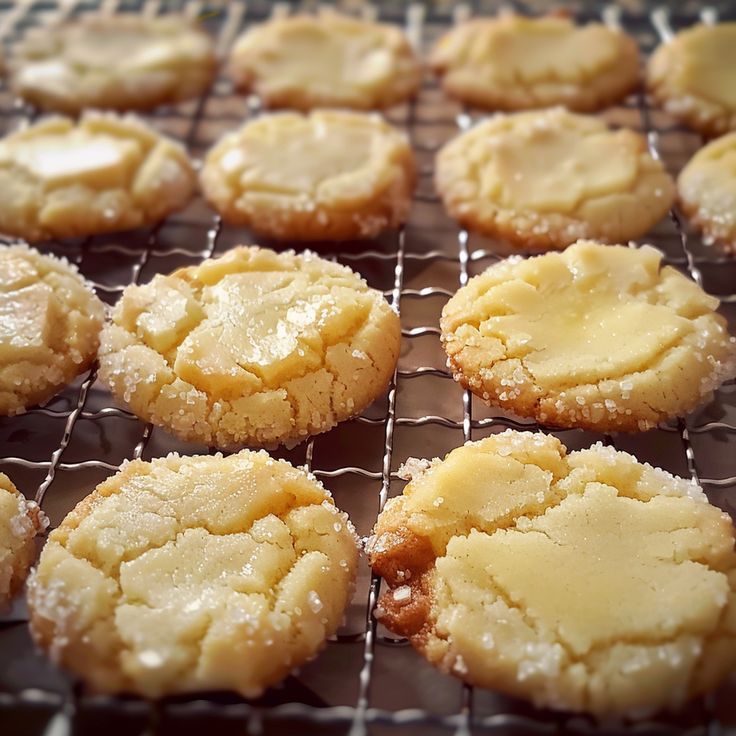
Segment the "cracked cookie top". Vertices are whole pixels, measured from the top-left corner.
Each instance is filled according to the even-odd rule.
[[[665,419],[685,414],[710,397],[723,381],[736,376],[736,341],[728,334],[725,319],[715,312],[719,302],[671,266],[661,266],[662,254],[650,246],[631,248],[580,241],[561,253],[551,253],[525,260],[515,257],[504,260],[469,281],[444,307],[441,319],[442,341],[456,380],[490,403],[552,426],[584,428],[601,431],[645,431]]]
[[[129,404],[135,413],[185,439],[225,448],[294,444],[360,412],[385,390],[397,362],[400,338],[399,318],[381,295],[347,267],[320,259],[314,254],[277,253],[254,246],[233,248],[225,255],[165,276],[157,275],[148,285],[127,287],[102,334],[100,373],[117,397]]]
[[[82,676],[95,691],[134,692],[150,697],[196,690],[233,690],[252,698],[313,656],[338,626],[350,597],[357,558],[357,539],[348,518],[334,506],[331,496],[314,477],[262,452],[242,451],[234,456],[169,456],[148,462],[130,461],[80,503],[51,534],[29,583],[31,626],[35,640],[59,664]]]
[[[245,124],[241,129],[225,135],[208,153],[201,176],[202,187],[206,197],[228,222],[248,226],[268,236],[290,240],[342,240],[375,237],[386,228],[395,228],[407,219],[415,180],[415,168],[412,151],[406,135],[386,123],[380,116],[342,111],[317,110],[309,114],[281,113],[262,116]]]
[[[250,28],[235,42],[229,61],[230,72],[237,87],[255,92],[267,107],[307,110],[317,107],[338,107],[364,110],[384,108],[403,101],[415,93],[421,80],[421,66],[404,34],[396,26],[369,22],[330,12],[322,12],[318,16],[300,15],[276,19]]]
[[[192,195],[196,185],[196,179],[187,154],[180,144],[159,134],[133,115],[119,116],[111,113],[85,112],[78,122],[62,117],[47,118],[0,140],[0,188],[7,194],[0,201],[0,231],[32,241],[82,236],[135,228],[155,223],[184,206]]]
[[[473,684],[528,698],[538,706],[608,715],[641,716],[663,708],[675,708],[688,698],[713,688],[736,664],[736,559],[733,528],[728,515],[708,503],[700,487],[600,444],[571,454],[554,436],[507,431],[453,450],[444,460],[414,461],[400,470],[411,480],[400,497],[390,500],[380,515],[367,549],[372,566],[389,583],[375,614],[392,630],[407,637],[431,662]]]
[[[736,21],[712,25],[698,25],[682,31],[658,47],[649,59],[647,70],[647,82],[650,93],[665,111],[706,136],[717,136],[736,128]]]
[[[471,105],[496,110],[518,110],[563,105],[569,109],[586,112],[600,110],[616,102],[638,86],[639,80],[638,48],[635,41],[624,33],[596,23],[578,26],[568,18],[553,15],[535,18],[511,15],[495,18],[479,18],[460,24],[441,37],[433,50],[430,62],[435,71],[441,75],[444,89],[451,95]]]
[[[573,114],[560,107],[542,111],[493,116],[447,143],[437,154],[435,180],[437,189],[449,214],[467,227],[493,237],[501,237],[520,249],[562,249],[579,238],[594,238],[609,242],[625,242],[643,235],[666,214],[674,199],[676,186],[662,164],[648,153],[645,139],[637,132],[627,129],[612,130],[598,117]]]
[[[21,413],[28,407],[48,400],[60,389],[90,367],[96,356],[104,313],[103,305],[72,264],[24,246],[0,246],[0,415],[13,415]]]
[[[35,502],[26,500],[6,474],[0,473],[0,611],[4,608],[25,580],[28,569],[35,557],[34,537],[48,525],[48,520]]]
[[[32,104],[44,109],[74,115],[87,108],[126,110],[146,110],[161,104],[176,102],[198,96],[210,85],[216,63],[212,40],[191,21],[178,15],[147,17],[126,13],[114,15],[89,15],[59,24],[29,30],[24,39],[15,47],[11,70],[11,84],[15,92]]]
[[[730,253],[736,251],[736,131],[716,139],[697,151],[680,173],[677,180],[679,204],[694,225],[702,230],[706,245],[717,243]]]

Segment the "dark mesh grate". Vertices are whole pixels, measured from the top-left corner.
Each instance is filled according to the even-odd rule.
[[[159,703],[91,695],[32,650],[22,601],[0,619],[0,734],[90,734],[200,734],[208,728],[219,734],[413,734],[417,736],[481,733],[512,734],[736,734],[736,682],[691,705],[678,718],[662,717],[629,726],[598,727],[587,718],[537,712],[516,700],[467,687],[437,671],[371,619],[381,583],[362,564],[355,598],[340,631],[318,658],[258,701],[247,702],[228,694],[170,698]],[[513,428],[538,429],[537,425],[491,410],[451,381],[438,338],[439,310],[460,285],[508,252],[502,245],[460,230],[444,214],[432,187],[433,155],[442,143],[481,115],[445,99],[434,80],[426,78],[417,102],[390,110],[387,117],[410,134],[421,169],[412,217],[402,230],[372,242],[313,246],[314,250],[358,270],[401,311],[404,338],[398,370],[387,394],[358,418],[281,455],[295,464],[306,464],[325,482],[365,536],[383,504],[404,487],[395,471],[408,456],[440,456],[466,440]],[[41,502],[54,525],[127,457],[153,458],[174,449],[190,454],[209,448],[183,445],[114,404],[93,370],[43,407],[0,423],[1,469]],[[198,198],[187,208],[152,230],[45,244],[41,249],[74,260],[107,302],[114,303],[125,286],[223,252],[237,243],[257,242],[247,231],[224,226]],[[607,437],[577,430],[555,432],[571,450],[603,440],[674,473],[699,479],[712,501],[736,516],[736,389],[733,382],[720,390],[714,402],[683,421],[636,436]],[[160,13],[181,10],[202,17],[224,52],[240,29],[271,14],[290,11],[288,3],[94,2],[83,0],[12,3],[0,0],[0,38],[10,47],[29,27],[103,7],[108,12]],[[158,129],[182,141],[199,158],[219,136],[259,112],[257,102],[235,94],[222,74],[206,97],[146,115]],[[668,260],[723,300],[722,310],[736,329],[736,261],[703,244],[674,215],[645,238],[664,251]],[[580,20],[602,17],[634,34],[647,53],[669,28],[736,15],[733,1],[699,9],[696,3],[681,4],[670,20],[665,12],[631,0],[605,8],[590,2],[571,3]],[[346,8],[403,24],[425,49],[457,17],[511,7],[526,13],[550,8],[549,2],[404,5],[388,1],[371,5],[345,1]],[[647,133],[651,148],[675,175],[703,141],[648,105],[643,94],[601,114],[610,124],[634,127]],[[7,133],[37,116],[1,86],[0,130]]]

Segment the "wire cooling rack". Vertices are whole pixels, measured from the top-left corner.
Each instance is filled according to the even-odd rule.
[[[465,686],[433,669],[403,641],[392,636],[371,617],[381,586],[363,563],[345,624],[318,658],[258,701],[246,701],[222,692],[153,702],[93,695],[34,651],[27,630],[27,613],[21,600],[0,621],[0,735],[122,734],[200,734],[205,728],[220,734],[468,735],[472,733],[519,734],[679,734],[712,736],[736,733],[736,684],[732,682],[712,696],[692,703],[682,714],[633,724],[597,725],[588,718],[536,711],[519,701]],[[445,216],[432,187],[432,158],[441,144],[480,116],[446,99],[428,76],[416,101],[389,111],[388,118],[410,134],[421,175],[410,220],[400,231],[371,242],[315,246],[316,251],[358,270],[401,313],[403,340],[398,368],[386,395],[360,417],[279,456],[308,467],[332,490],[338,505],[349,513],[362,536],[368,534],[385,500],[403,490],[395,470],[408,456],[440,456],[461,443],[509,428],[544,429],[490,409],[455,385],[446,369],[437,329],[440,309],[457,288],[507,252],[503,245],[462,231]],[[209,449],[180,443],[116,405],[92,371],[43,407],[0,422],[1,467],[29,497],[36,496],[54,525],[127,457],[152,458],[173,450],[191,454]],[[186,209],[151,230],[45,244],[41,249],[74,260],[107,303],[114,303],[125,286],[220,253],[239,243],[257,242],[246,230],[225,227],[199,199]],[[602,440],[670,471],[701,482],[712,502],[736,515],[736,389],[732,383],[718,391],[715,401],[683,421],[634,436],[607,437],[577,430],[555,432],[571,450]],[[154,14],[178,10],[203,19],[224,55],[237,34],[250,23],[294,9],[286,3],[116,2],[62,1],[12,3],[0,0],[0,39],[10,48],[31,27],[95,10]],[[259,112],[257,102],[235,93],[223,75],[201,99],[158,110],[147,118],[160,130],[182,141],[199,159],[219,136]],[[664,251],[668,260],[723,300],[723,312],[736,327],[736,262],[690,233],[676,212],[645,239]],[[568,4],[580,21],[601,18],[634,34],[645,53],[679,27],[734,16],[735,4],[681,5],[677,15],[632,1],[610,6],[579,2]],[[426,48],[448,25],[472,14],[491,14],[509,9],[497,2],[469,5],[344,2],[346,10],[405,25],[414,44]],[[611,125],[628,125],[647,134],[650,148],[675,175],[702,142],[637,95],[602,115]],[[0,87],[0,127],[5,134],[36,118],[36,112],[17,103],[6,87]],[[550,7],[544,1],[512,5],[519,12],[537,12]]]

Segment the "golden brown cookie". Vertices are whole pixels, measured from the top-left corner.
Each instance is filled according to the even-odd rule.
[[[103,305],[72,264],[24,246],[0,246],[0,415],[16,415],[36,404],[45,402],[92,365],[99,345],[99,334],[104,316]]]
[[[415,94],[421,79],[421,67],[407,39],[398,27],[359,20],[331,12],[324,12],[317,16],[300,15],[275,19],[251,28],[236,41],[230,57],[229,69],[237,87],[257,93],[266,107],[307,110],[317,107],[341,107],[365,110],[384,108],[401,102]]]
[[[588,712],[598,716],[642,717],[660,709],[675,709],[688,699],[712,689],[736,667],[736,559],[733,527],[727,514],[711,504],[698,486],[601,444],[570,454],[555,436],[507,431],[451,451],[443,460],[415,461],[398,471],[410,480],[402,496],[390,500],[380,515],[367,549],[374,571],[383,576],[389,588],[381,597],[375,615],[391,630],[405,637],[431,662],[467,682],[531,700],[539,707]]]
[[[699,25],[680,32],[672,39],[660,45],[651,56],[647,70],[647,82],[649,91],[656,101],[666,111],[682,122],[706,136],[717,136],[736,128],[736,21],[712,25]]]
[[[207,34],[183,16],[171,15],[152,17],[127,13],[114,15],[88,15],[56,25],[31,29],[14,49],[11,84],[15,92],[32,104],[44,109],[75,115],[88,108],[98,108],[120,110],[145,110],[166,103],[172,103],[198,96],[209,86],[215,71],[216,61],[212,42]]]
[[[99,373],[117,398],[127,403],[138,416],[168,430],[183,439],[222,447],[293,445],[361,412],[386,389],[397,362],[400,340],[400,321],[380,292],[372,289],[351,269],[310,254],[278,253],[253,246],[234,248],[221,257],[165,275],[157,275],[148,285],[127,287],[102,334]]]
[[[706,244],[718,243],[730,251],[736,250],[736,131],[713,141],[698,151],[680,173],[677,182],[679,204],[695,226],[703,232]]]
[[[590,112],[602,109],[620,100],[637,87],[639,82],[639,57],[636,42],[624,33],[596,23],[578,27],[567,17],[549,16],[534,18],[510,15],[493,18],[479,18],[460,24],[441,37],[432,52],[430,63],[435,71],[442,76],[442,84],[447,93],[471,105],[496,110],[521,110],[559,105],[582,112]]]
[[[35,558],[34,536],[48,526],[48,520],[35,502],[26,500],[6,474],[0,473],[0,611],[6,606],[24,582],[29,568]]]
[[[138,460],[128,463],[81,502],[51,534],[28,586],[33,638],[56,662],[83,678],[93,690],[105,692],[134,692],[150,697],[199,690],[232,690],[253,698],[320,651],[326,638],[336,631],[351,596],[357,560],[357,539],[347,516],[336,508],[328,491],[312,476],[262,452],[243,451],[235,455],[179,457],[176,453],[149,463]]]
[[[662,266],[662,253],[647,245],[637,249],[580,241],[563,252],[527,259],[509,258],[473,278],[444,307],[441,320],[442,338],[455,379],[489,403],[552,426],[585,428],[597,431],[645,431],[663,420],[683,415],[710,398],[723,381],[736,377],[736,340],[728,335],[725,319],[715,312],[719,302],[671,266]]]
[[[495,116],[482,122],[449,142],[439,152],[436,159],[435,182],[448,214],[466,227],[492,237],[500,237],[519,249],[561,249],[581,238],[590,238],[610,242],[624,242],[642,236],[667,213],[675,198],[675,185],[661,163],[649,154],[644,137],[630,129],[610,130],[600,118],[573,114],[559,107],[548,110]]]
[[[184,148],[178,143],[159,134],[136,117],[86,111],[78,122],[58,117],[48,118],[0,140],[0,189],[5,193],[0,202],[0,231],[29,241],[80,236],[131,229],[155,223],[188,203],[196,187],[196,177]]]
[[[248,226],[269,237],[300,241],[372,238],[385,229],[397,227],[407,219],[415,180],[415,169],[412,151],[406,136],[376,115],[323,110],[304,115],[297,113],[278,113],[261,117],[247,123],[239,130],[225,135],[207,155],[201,175],[202,188],[207,199],[229,223]]]

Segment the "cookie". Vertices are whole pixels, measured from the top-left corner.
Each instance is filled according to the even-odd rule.
[[[217,65],[213,45],[208,35],[183,16],[171,15],[152,17],[132,14],[104,15],[92,14],[56,25],[31,29],[15,47],[11,71],[11,88],[28,102],[42,109],[76,115],[88,107],[121,110],[146,110],[165,103],[173,103],[201,95],[210,85]]]
[[[0,246],[0,415],[15,415],[24,412],[28,407],[45,402],[81,373],[89,369],[94,361],[99,343],[99,334],[104,316],[104,306],[73,266],[65,261],[38,252],[25,246]]]
[[[88,112],[77,123],[67,118],[48,118],[0,140],[0,188],[5,193],[0,202],[0,231],[30,241],[81,236],[131,229],[155,223],[187,204],[195,189],[196,177],[184,148],[175,141],[162,136],[136,117]]]
[[[677,709],[685,700],[714,688],[736,665],[736,559],[733,528],[728,515],[710,504],[700,487],[600,444],[570,454],[554,436],[507,431],[451,451],[443,461],[413,461],[399,471],[411,480],[400,497],[390,500],[381,514],[367,547],[371,565],[388,583],[375,614],[389,629],[407,638],[430,662],[470,683],[531,700],[539,707],[588,712],[598,716],[640,717],[661,709]]]
[[[100,375],[117,398],[127,403],[138,416],[170,431],[180,438],[228,449],[244,446],[272,447],[281,444],[295,444],[361,412],[386,389],[397,362],[400,340],[400,320],[381,295],[347,267],[320,259],[315,254],[278,253],[255,247],[236,247],[223,256],[167,275],[158,275],[145,286],[128,286],[114,309],[110,323],[103,329],[100,353]]]
[[[35,557],[34,537],[48,526],[48,520],[35,502],[26,500],[6,474],[0,473],[0,611],[7,605],[26,579],[27,572]]]
[[[97,692],[135,692],[148,697],[201,690],[232,690],[254,698],[318,652],[327,637],[337,630],[351,595],[357,559],[357,539],[347,516],[335,507],[330,495],[314,477],[262,452],[241,451],[237,455],[180,457],[174,454],[148,462],[130,461],[80,503],[51,534],[28,585],[31,630],[38,645],[58,663],[83,678]]]
[[[473,106],[497,110],[521,110],[561,105],[575,111],[588,112],[600,110],[621,100],[639,85],[639,56],[636,42],[624,33],[596,23],[577,27],[570,18],[555,16],[531,18],[514,15],[506,15],[495,18],[479,18],[460,24],[442,36],[433,49],[430,59],[431,67],[441,76],[444,90],[450,95]]]
[[[678,33],[670,40],[660,45],[651,56],[647,68],[647,88],[657,104],[678,120],[706,136],[717,136],[736,128],[736,21],[714,25],[698,25]]]
[[[677,183],[679,205],[689,218],[692,224],[703,232],[706,244],[712,244],[717,242],[730,252],[736,249],[736,131],[713,141],[698,151],[680,173]]]
[[[421,67],[407,39],[398,27],[359,20],[331,12],[323,12],[317,16],[300,15],[280,18],[252,27],[236,40],[229,61],[229,70],[237,88],[257,93],[265,107],[307,110],[317,107],[341,107],[365,110],[383,108],[399,103],[414,95],[421,81]]]
[[[662,266],[662,253],[647,245],[637,249],[580,241],[561,254],[552,253],[526,260],[510,257],[473,278],[444,307],[441,319],[442,340],[455,380],[491,404],[551,426],[584,428],[596,431],[645,431],[663,420],[683,415],[709,399],[723,381],[736,377],[736,340],[728,335],[725,319],[715,312],[719,302],[671,266]]]
[[[559,107],[549,110],[496,116],[481,122],[445,145],[436,156],[435,181],[437,190],[449,215],[466,227],[492,237],[500,237],[519,249],[561,249],[580,238],[591,238],[608,242],[624,242],[642,236],[667,213],[675,198],[675,185],[661,163],[649,154],[644,137],[629,129],[610,130],[600,118],[573,114]]]
[[[200,179],[204,195],[228,223],[248,226],[269,237],[293,240],[340,240],[376,237],[384,229],[398,227],[408,217],[415,180],[415,166],[411,148],[405,135],[384,122],[379,116],[348,112],[315,111],[309,114],[282,113],[263,116],[247,123],[237,131],[225,135],[207,155]]]

